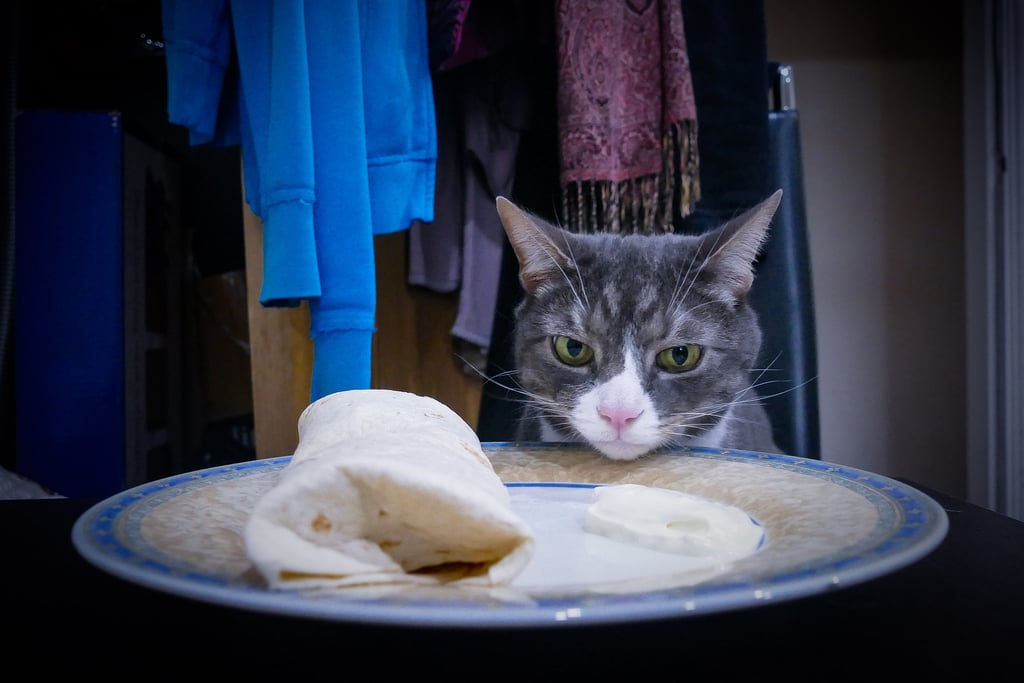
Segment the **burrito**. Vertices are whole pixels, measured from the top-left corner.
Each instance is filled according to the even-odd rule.
[[[299,418],[299,444],[277,481],[258,501],[243,531],[247,557],[272,589],[299,589],[392,584],[464,584],[480,586],[504,586],[523,570],[535,551],[531,527],[512,510],[509,492],[484,454],[475,432],[451,409],[430,397],[389,390],[354,390],[330,394],[309,405]]]

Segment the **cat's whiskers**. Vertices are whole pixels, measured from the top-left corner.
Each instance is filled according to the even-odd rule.
[[[574,269],[579,286],[579,295],[574,288],[573,291],[578,303],[586,310],[589,310],[590,304],[582,274],[578,267]],[[566,237],[565,242],[565,248],[572,262],[576,264],[576,257],[573,251],[572,245],[570,240]],[[568,275],[560,268],[560,269],[568,284]]]
[[[775,379],[767,382],[756,382],[742,388],[727,401],[703,405],[697,408],[673,414],[671,423],[683,427],[684,433],[678,434],[669,429],[664,430],[668,433],[678,436],[691,436],[688,432],[694,428],[712,428],[720,421],[724,419],[736,421],[741,419],[736,417],[730,409],[736,406],[747,404],[754,405],[763,405],[764,401],[769,396],[763,396],[756,392],[757,388],[775,382]],[[718,418],[708,422],[698,422],[693,420],[701,418]],[[746,398],[749,394],[750,398]]]
[[[679,415],[688,418],[686,422],[673,422],[662,427],[661,433],[667,437],[668,444],[674,446],[682,446],[702,438],[724,424],[755,424],[752,420],[737,416],[736,411],[728,410],[732,403],[726,403],[723,410],[689,411]],[[717,419],[707,421],[698,419],[713,417]]]
[[[721,300],[716,300],[702,301],[692,306],[685,311],[679,314],[681,317],[692,316],[694,312],[705,306],[713,306],[725,303]],[[677,306],[682,305],[683,301],[679,301]]]
[[[555,414],[546,413],[537,416],[537,420],[543,417],[552,428],[556,428],[561,427],[560,433],[566,433],[570,434],[573,440],[584,440],[582,436],[575,427],[570,417],[562,412]]]
[[[533,401],[541,398],[524,389],[517,381],[513,384],[500,381],[500,379],[513,378],[519,373],[515,370],[503,371],[493,375],[488,375],[482,371],[475,365],[460,355],[456,354],[456,356],[465,363],[465,367],[470,369],[478,375],[484,382],[494,384],[503,389],[509,392],[526,396]]]
[[[783,390],[768,394],[761,393],[761,389],[768,386],[783,383],[788,383],[787,380],[773,379],[764,379],[766,372],[780,370],[774,367],[781,356],[779,352],[765,368],[755,368],[750,371],[758,373],[748,388],[740,393],[742,395],[749,391],[755,391],[758,395],[758,401],[751,402],[763,404],[764,399],[774,398],[796,390],[803,387],[816,380],[816,377],[812,377],[797,384],[789,387]]]
[[[582,277],[578,269],[574,269],[576,276],[578,288],[574,284],[566,271],[561,264],[560,260],[552,249],[555,246],[545,242],[538,245],[558,270],[564,280],[569,287],[575,299],[585,310],[589,308],[589,302]],[[564,241],[565,248],[571,261],[575,263],[575,257],[572,250],[571,244],[567,237]]]
[[[553,400],[525,389],[515,378],[519,373],[514,370],[504,371],[491,376],[487,375],[459,356],[470,367],[486,382],[494,384],[514,395],[519,395],[512,400],[525,406],[536,408],[539,414],[553,424],[557,422],[561,423],[568,427],[574,432],[565,405],[561,402]],[[512,382],[499,381],[511,378]]]
[[[742,405],[764,405],[767,399],[783,395],[809,383],[814,379],[810,379],[798,385],[770,394],[761,393],[760,389],[770,385],[784,382],[784,380],[778,380],[756,381],[738,391],[731,400],[721,403],[703,407],[699,412],[689,411],[680,415],[689,416],[693,415],[702,416],[712,415],[727,416],[731,407]],[[739,419],[730,415],[730,419]]]
[[[764,405],[761,401],[765,397],[759,395],[759,388],[775,382],[779,380],[764,380],[765,373],[772,369],[772,368],[778,360],[781,354],[777,354],[773,360],[764,368],[750,370],[758,373],[751,383],[737,394],[737,398],[742,397],[749,393],[755,393],[755,400],[746,402]]]
[[[686,424],[676,425],[667,425],[661,428],[660,433],[664,436],[663,445],[673,447],[683,446],[691,443],[708,433],[721,423],[721,420],[712,422],[691,422]]]
[[[808,385],[817,379],[816,377],[811,377],[797,384],[789,386],[788,388],[772,393],[764,394],[758,391],[758,401],[747,401],[751,403],[759,403],[763,405],[765,399],[775,398],[786,394]],[[751,385],[750,389],[755,390],[759,390],[763,387],[770,385],[783,383],[788,384],[788,380],[768,380]]]
[[[717,250],[721,237],[721,233],[716,233],[714,242],[711,248],[704,253],[706,254],[694,272],[694,267],[702,250],[698,250],[689,261],[685,273],[678,279],[669,302],[669,307],[674,310],[685,301],[697,280],[697,276],[701,273],[711,260],[712,256]],[[686,290],[677,300],[677,296],[681,288],[682,283],[687,281]],[[701,244],[702,249],[706,237],[701,237]]]
[[[766,400],[788,393],[813,381],[814,377],[775,393],[762,393],[765,386],[786,382],[783,380],[771,380],[757,381],[737,392],[732,400],[722,403],[706,406],[701,409],[688,411],[675,415],[671,423],[662,428],[661,433],[668,438],[667,446],[675,447],[684,446],[710,432],[723,423],[738,425],[757,425],[757,418],[741,417],[740,411],[730,410],[734,406],[745,404],[764,405]],[[772,367],[756,369],[759,380]],[[702,420],[710,417],[718,418],[711,421]]]
[[[565,404],[539,396],[533,396],[526,392],[522,392],[525,398],[519,400],[528,408],[533,408],[533,410],[524,410],[522,420],[530,419],[538,424],[538,432],[543,439],[545,424],[559,433],[571,435],[565,440],[585,440],[576,428],[568,412]]]
[[[669,299],[668,308],[675,311],[687,298],[691,289],[696,282],[697,277],[707,263],[707,259],[704,260],[694,273],[693,267],[697,260],[697,256],[695,253],[688,263],[686,271],[678,277],[672,293]],[[679,296],[684,282],[686,282],[686,290]],[[693,274],[691,278],[691,271]]]
[[[485,382],[493,384],[513,394],[517,394],[525,398],[517,398],[516,402],[538,404],[544,401],[542,397],[527,390],[520,384],[517,381],[513,383],[508,383],[498,380],[509,378],[514,378],[517,373],[514,371],[506,371],[490,376],[480,373],[481,377]]]

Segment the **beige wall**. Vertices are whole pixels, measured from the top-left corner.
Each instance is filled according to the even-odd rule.
[[[959,2],[766,0],[769,59],[793,65],[800,122],[818,337],[822,459],[913,481],[959,497],[965,495],[965,332],[964,328],[963,165]]]

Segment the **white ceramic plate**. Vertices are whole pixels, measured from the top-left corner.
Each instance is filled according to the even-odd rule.
[[[944,510],[929,496],[894,479],[826,462],[762,453],[689,449],[617,463],[588,451],[550,444],[486,443],[484,448],[512,495],[513,505],[536,531],[537,553],[525,571],[508,588],[476,593],[461,589],[294,592],[267,590],[246,559],[239,534],[255,501],[274,484],[288,457],[251,461],[188,473],[137,486],[98,503],[83,514],[73,526],[72,540],[79,553],[94,565],[120,578],[165,592],[229,606],[293,616],[417,626],[552,626],[624,622],[743,609],[842,588],[901,569],[931,552],[944,538],[949,524]],[[757,552],[726,567],[713,566],[605,539],[583,532],[580,521],[594,484],[637,483],[683,491],[740,507],[764,528],[765,539]]]

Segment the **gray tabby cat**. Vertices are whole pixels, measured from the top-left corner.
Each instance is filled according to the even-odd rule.
[[[758,373],[753,368],[761,343],[760,325],[745,298],[753,282],[753,266],[781,197],[782,190],[706,235],[661,234],[657,235],[582,234],[565,231],[521,209],[504,197],[496,198],[498,212],[519,262],[524,298],[516,309],[514,354],[520,387],[527,398],[518,440],[586,442],[613,460],[632,460],[659,448],[689,445],[779,453],[754,384]]]

